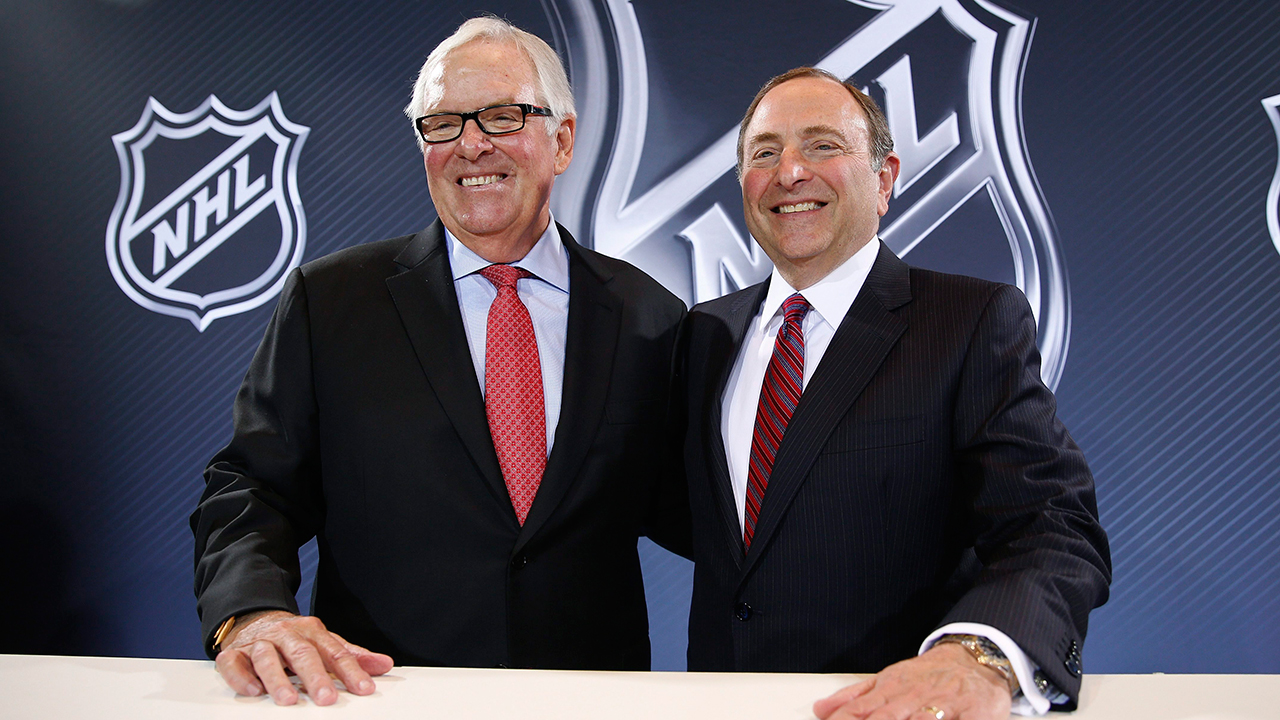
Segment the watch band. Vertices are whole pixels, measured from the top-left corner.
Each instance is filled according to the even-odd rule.
[[[222,622],[217,629],[213,637],[212,646],[214,653],[220,652],[222,644],[235,625],[236,617],[232,615]]]
[[[1020,685],[1011,663],[1007,657],[994,642],[985,637],[969,634],[946,634],[939,638],[933,645],[952,644],[957,644],[965,648],[979,664],[992,668],[1003,677],[1007,684],[1012,697],[1016,697],[1022,689]]]

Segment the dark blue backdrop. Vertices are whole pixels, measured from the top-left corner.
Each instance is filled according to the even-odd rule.
[[[138,304],[113,277],[105,249],[123,173],[112,139],[137,125],[150,97],[175,114],[195,110],[213,94],[232,111],[248,111],[276,92],[283,116],[308,129],[291,182],[258,148],[249,174],[284,194],[295,188],[305,216],[304,262],[348,245],[416,231],[434,218],[403,104],[425,54],[467,16],[492,10],[549,39],[568,59],[582,113],[578,155],[557,188],[555,211],[583,239],[640,265],[690,301],[754,279],[768,269],[750,256],[723,141],[761,81],[794,65],[821,62],[846,70],[888,105],[896,129],[911,114],[919,131],[898,144],[928,166],[895,200],[886,239],[912,262],[1016,282],[1033,296],[1064,419],[1091,461],[1116,566],[1112,600],[1093,615],[1085,666],[1095,672],[1280,672],[1280,240],[1268,231],[1268,191],[1278,168],[1277,132],[1263,100],[1280,94],[1280,4],[1249,1],[1013,2],[706,2],[597,0],[460,2],[0,1],[0,184],[0,537],[6,561],[0,651],[200,657],[186,519],[202,488],[201,468],[230,435],[230,402],[274,304],[268,291],[259,306],[212,320],[206,326]],[[688,563],[644,547],[657,669],[682,668]],[[148,170],[144,210],[230,143],[223,134],[159,141],[142,153]],[[265,266],[281,236],[277,216],[267,211],[249,233],[211,253],[188,281],[212,290],[249,258]],[[145,227],[132,249],[140,272],[152,279],[153,233]],[[913,93],[891,71],[909,56]]]

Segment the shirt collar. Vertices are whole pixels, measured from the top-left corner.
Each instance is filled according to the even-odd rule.
[[[833,328],[838,328],[868,277],[879,250],[880,241],[878,236],[873,238],[843,263],[815,284],[800,292],[815,312]],[[767,325],[778,314],[784,301],[797,291],[788,284],[775,267],[772,273],[769,288],[761,310],[761,316]]]
[[[553,217],[547,228],[526,256],[511,264],[529,272],[539,279],[566,293],[569,291],[569,260]],[[481,257],[461,242],[445,227],[445,238],[454,280],[473,274],[493,264]]]

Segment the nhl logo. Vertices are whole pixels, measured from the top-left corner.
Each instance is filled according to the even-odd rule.
[[[1280,252],[1280,217],[1278,217],[1278,205],[1280,205],[1280,160],[1278,160],[1276,170],[1269,188],[1266,204],[1266,216],[1269,233],[1277,251]],[[1278,147],[1280,147],[1280,94],[1261,100],[1276,133]]]
[[[201,332],[218,318],[244,312],[265,303],[279,292],[289,271],[298,266],[305,248],[306,224],[296,180],[298,157],[310,129],[287,120],[282,111],[275,92],[247,112],[231,110],[212,95],[194,111],[174,114],[151,97],[138,123],[130,130],[112,137],[121,166],[121,189],[106,232],[106,254],[111,273],[122,290],[138,304],[154,312],[189,319]]]
[[[1037,320],[1043,379],[1053,388],[1061,377],[1070,335],[1070,294],[1052,217],[1044,203],[1023,146],[1020,110],[1022,72],[1034,24],[988,0],[849,0],[864,19],[831,49],[819,48],[815,64],[843,78],[856,79],[885,109],[903,167],[879,235],[901,257],[974,256],[963,243],[980,234],[991,265],[963,270],[1016,284],[1026,294]],[[560,17],[579,18],[567,39],[575,86],[582,94],[575,165],[604,167],[597,185],[594,172],[569,172],[557,182],[556,218],[592,239],[596,250],[634,262],[688,301],[701,302],[765,279],[773,267],[748,234],[742,221],[740,189],[734,175],[737,125],[701,129],[697,115],[682,118],[686,135],[691,127],[711,140],[690,154],[662,156],[669,143],[648,141],[646,127],[651,97],[663,91],[650,85],[651,65],[665,59],[646,52],[646,34],[633,5],[625,0],[605,0],[608,12],[589,18],[583,3],[569,3]],[[590,134],[597,127],[615,127],[614,138]],[[708,44],[735,41],[710,34],[702,40]],[[796,63],[778,62],[772,72],[783,72]],[[662,106],[679,108],[680,104],[665,98]],[[677,61],[666,73],[682,72]],[[921,91],[930,101],[918,104]],[[642,166],[649,177],[640,183]]]

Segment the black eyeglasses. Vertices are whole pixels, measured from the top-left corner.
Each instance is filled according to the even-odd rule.
[[[517,132],[524,127],[527,116],[551,116],[553,112],[548,108],[522,103],[485,107],[473,112],[463,113],[438,113],[420,117],[415,120],[415,126],[424,142],[433,144],[451,141],[461,136],[466,120],[473,120],[482,132],[489,135],[503,135]]]

